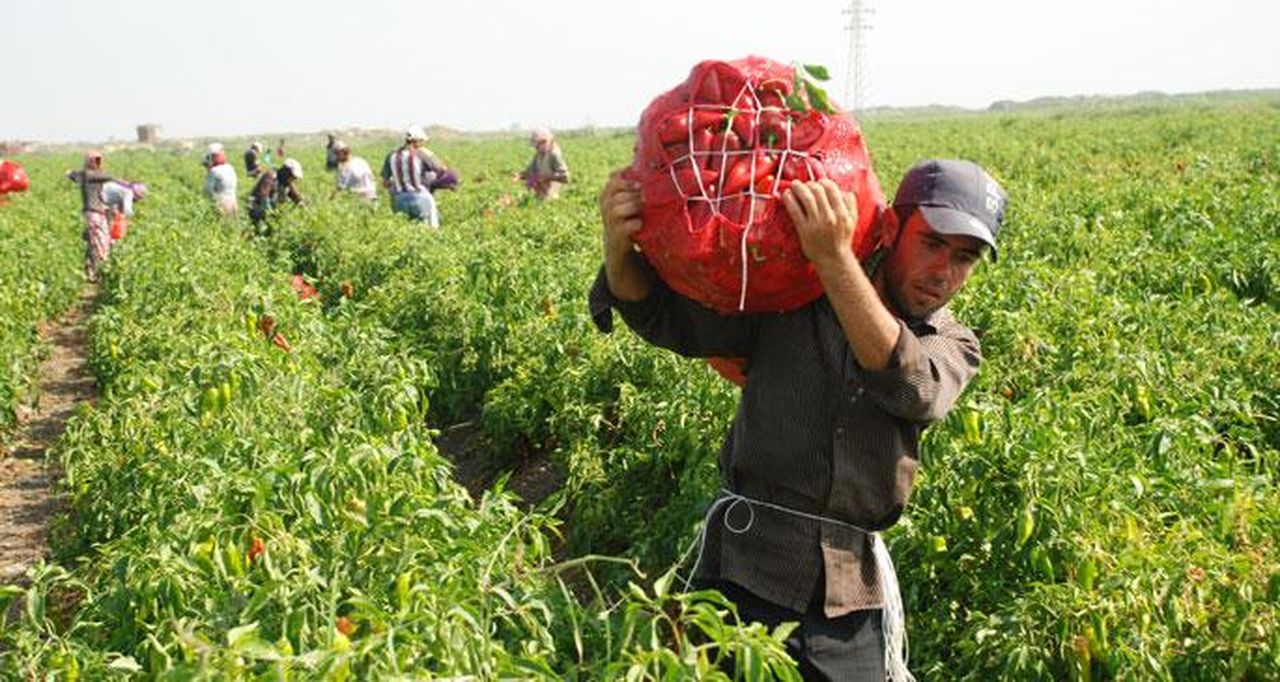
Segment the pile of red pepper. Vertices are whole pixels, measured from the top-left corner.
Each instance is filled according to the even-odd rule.
[[[0,159],[0,201],[5,194],[27,191],[30,183],[29,178],[24,168],[15,162]]]

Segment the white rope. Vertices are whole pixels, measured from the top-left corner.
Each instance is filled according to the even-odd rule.
[[[754,524],[755,516],[754,506],[758,506],[805,519],[846,528],[869,535],[872,540],[872,551],[876,566],[879,584],[884,600],[882,611],[882,628],[884,639],[886,678],[887,682],[916,682],[908,667],[908,644],[905,623],[905,613],[895,568],[885,543],[879,534],[840,520],[804,512],[742,495],[722,488],[721,495],[709,508],[698,536],[685,551],[677,565],[683,565],[694,548],[698,550],[697,558],[691,571],[683,582],[682,591],[687,592],[701,565],[707,530],[715,513],[727,503],[721,522],[725,529],[737,536],[748,532]],[[745,504],[750,513],[746,522],[741,528],[730,525],[730,513],[741,504]]]

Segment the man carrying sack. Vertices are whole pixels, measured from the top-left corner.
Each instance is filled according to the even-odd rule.
[[[905,661],[904,616],[892,563],[878,532],[892,526],[902,513],[915,477],[921,432],[931,422],[946,416],[982,361],[977,338],[945,309],[985,252],[993,256],[1008,198],[994,178],[968,161],[928,160],[914,166],[902,180],[891,210],[882,211],[872,226],[876,247],[863,264],[850,249],[857,212],[855,200],[829,180],[795,183],[781,196],[804,253],[821,280],[825,295],[802,307],[784,313],[725,316],[677,294],[658,279],[633,242],[642,227],[640,188],[615,172],[601,194],[600,209],[604,225],[605,263],[590,293],[591,314],[600,330],[610,332],[615,309],[635,332],[652,344],[692,357],[726,356],[746,358],[743,395],[719,460],[723,490],[708,511],[693,578],[697,586],[717,588],[737,605],[740,617],[772,627],[791,620],[801,623],[785,642],[807,680],[911,680]]]

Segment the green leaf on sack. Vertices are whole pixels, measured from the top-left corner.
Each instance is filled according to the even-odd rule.
[[[826,81],[830,79],[830,76],[828,70],[825,66],[817,64],[806,64],[802,67],[807,73],[815,79],[821,81]]]
[[[806,82],[806,88],[809,99],[814,109],[824,113],[830,114],[835,113],[835,109],[831,103],[827,93],[824,89],[811,82]]]

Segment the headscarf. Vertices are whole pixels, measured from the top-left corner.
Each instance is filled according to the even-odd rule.
[[[551,131],[544,127],[533,129],[530,138],[531,144],[536,147],[539,143],[544,141],[550,144],[554,144],[554,137]]]
[[[96,168],[104,159],[103,153],[99,150],[94,149],[86,152],[84,159],[84,169],[89,170]]]

